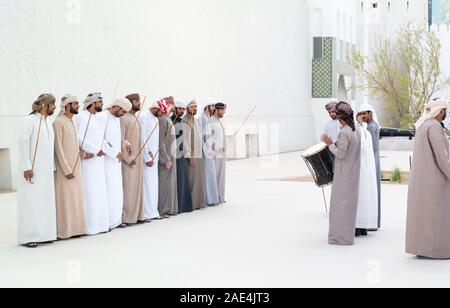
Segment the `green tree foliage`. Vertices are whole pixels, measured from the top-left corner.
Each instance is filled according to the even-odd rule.
[[[433,31],[429,31],[428,27],[406,24],[394,36],[387,38],[377,38],[376,43],[369,57],[357,51],[352,54],[352,62],[363,81],[358,87],[364,90],[368,90],[370,94],[382,101],[388,118],[384,119],[388,125],[403,128],[411,128],[421,115],[427,102],[436,96],[436,94],[450,86],[450,78],[444,77],[441,70],[440,61],[441,42]]]

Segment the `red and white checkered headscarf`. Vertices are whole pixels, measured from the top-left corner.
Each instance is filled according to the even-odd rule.
[[[168,114],[168,113],[170,110],[169,106],[169,102],[167,100],[163,99],[161,99],[153,104],[152,108],[157,108],[161,110],[164,114]]]

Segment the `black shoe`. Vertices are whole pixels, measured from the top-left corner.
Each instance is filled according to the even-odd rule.
[[[24,247],[29,248],[36,248],[38,247],[38,243],[32,242],[34,243],[28,243],[24,245]]]
[[[366,236],[368,236],[368,233],[366,229],[356,229],[355,233],[355,237]]]
[[[423,256],[418,255],[417,258],[421,260],[427,260],[442,261],[446,261],[450,260],[450,258],[434,258]]]

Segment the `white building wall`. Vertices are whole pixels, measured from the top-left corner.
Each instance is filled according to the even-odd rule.
[[[441,50],[441,69],[444,76],[450,77],[450,56],[448,51],[450,50],[450,25],[444,24],[439,25],[433,25],[431,28],[432,31],[435,31],[440,40],[442,45]],[[450,89],[447,89],[438,94],[438,96],[443,97],[450,98]]]
[[[336,38],[336,52],[337,60],[341,61],[345,61],[350,52],[348,46],[356,43],[356,6],[354,0],[341,0],[337,1],[321,0],[309,0],[311,20],[310,21],[311,28],[310,39],[311,43],[314,37],[332,37]],[[314,135],[314,142],[320,142],[320,138],[323,133],[323,128],[330,119],[328,114],[325,109],[326,104],[333,100],[338,101],[338,97],[330,98],[315,98],[311,100],[311,106],[314,119],[315,134]],[[313,46],[311,46],[310,55],[310,59],[313,59]],[[349,83],[346,90],[349,90],[351,85]],[[320,16],[320,23],[316,18]],[[335,83],[338,84],[338,79],[336,78]]]
[[[360,38],[366,30],[367,26],[373,34],[381,34],[389,36],[398,31],[401,26],[411,22],[419,24],[426,24],[428,21],[428,0],[354,0],[357,7],[357,17],[358,21],[357,34]],[[365,34],[365,39],[370,39],[370,37],[368,38]]]
[[[319,10],[323,13],[323,36],[335,37],[339,37],[342,39],[352,37],[351,32],[354,32],[354,27],[351,27],[352,22],[351,24],[350,20],[354,21],[355,11],[355,5],[354,0],[340,0],[336,1],[324,0],[309,0],[310,11]]]
[[[254,130],[268,131],[267,127],[278,133],[273,143],[283,152],[302,149],[313,143],[311,106],[311,73],[309,23],[309,8],[306,0],[198,0],[192,1],[174,0],[2,0],[0,11],[0,84],[0,148],[10,148],[14,174],[13,187],[17,179],[17,133],[20,120],[29,112],[32,101],[42,92],[51,92],[60,97],[68,91],[81,97],[92,91],[102,91],[107,101],[111,99],[116,85],[119,80],[118,96],[136,91],[149,96],[149,102],[169,95],[184,99],[214,96],[229,104],[228,122],[230,135],[254,105],[258,105],[257,111],[250,121]],[[260,140],[260,153],[266,154],[278,150],[261,148],[267,142]]]

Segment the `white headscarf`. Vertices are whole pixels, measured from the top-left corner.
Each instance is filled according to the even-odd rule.
[[[379,122],[375,108],[372,105],[368,104],[363,104],[359,106],[358,110],[358,114],[362,112],[371,112],[372,114],[373,121],[377,124],[380,129],[381,127],[381,126]]]
[[[131,112],[130,111],[132,108],[132,103],[126,98],[119,98],[117,99],[116,99],[106,108],[109,109],[116,106],[117,106],[121,108],[127,112]]]
[[[183,101],[176,101],[175,103],[175,107],[178,108],[182,108],[186,109],[186,103]]]
[[[75,96],[71,94],[66,94],[61,98],[61,102],[60,107],[61,107],[61,111],[59,115],[60,116],[64,114],[65,114],[66,111],[65,110],[66,106],[72,103],[79,102],[78,98]]]
[[[415,124],[416,131],[418,131],[421,126],[428,120],[435,118],[436,118],[443,109],[448,109],[449,107],[449,103],[447,100],[441,99],[437,99],[430,101],[426,106],[425,110],[421,117]]]
[[[214,98],[210,97],[203,99],[198,106],[200,107],[199,109],[203,111],[208,106],[213,105],[215,106],[218,102],[218,100]]]
[[[195,99],[193,99],[187,106],[187,108],[194,106],[198,106],[198,105]]]
[[[61,109],[64,109],[67,105],[72,103],[79,102],[78,98],[75,96],[71,94],[65,94],[61,99]]]
[[[150,109],[156,108],[157,109],[161,109],[159,102],[153,102],[150,107]]]
[[[88,95],[84,102],[85,108],[86,109],[90,107],[93,104],[97,102],[99,102],[103,100],[102,95],[101,93],[92,93]]]

